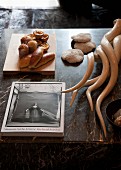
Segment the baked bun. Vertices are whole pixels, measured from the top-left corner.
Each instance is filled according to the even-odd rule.
[[[47,41],[48,41],[49,37],[49,35],[40,30],[36,30],[31,34],[25,35],[20,39],[21,43],[22,44],[18,47],[19,55],[19,66],[20,68],[24,68],[26,67],[30,69],[33,69],[47,63],[48,61],[52,60],[55,56],[56,55],[52,53],[46,54],[50,46]],[[42,63],[39,62],[42,59]],[[38,61],[39,63],[38,65]]]
[[[43,56],[43,49],[40,47],[38,47],[32,54],[29,66],[30,70],[31,68],[35,68],[36,64],[40,61]]]
[[[41,39],[43,42],[47,42],[49,38],[49,35],[44,33],[41,38]]]
[[[29,41],[27,45],[28,45],[29,49],[29,52],[32,53],[37,49],[38,45],[38,43],[34,40],[30,40],[32,41]]]
[[[33,40],[32,37],[31,37],[28,35],[24,36],[21,38],[21,44],[26,44],[30,41]]]
[[[29,54],[29,49],[28,45],[24,44],[21,44],[18,49],[19,51],[19,57],[21,58]]]
[[[21,58],[19,61],[19,67],[22,68],[28,67],[30,63],[31,55],[30,53],[29,55],[25,55],[27,56]]]
[[[40,30],[35,30],[33,33],[36,38],[37,39],[41,39],[42,35],[43,37],[44,32]]]
[[[47,63],[55,58],[55,53],[51,52],[47,53],[45,53],[41,59],[37,64],[37,66],[36,64],[34,68],[37,68]]]
[[[43,48],[45,54],[47,52],[50,46],[49,44],[44,42],[44,43],[41,44],[41,48]]]

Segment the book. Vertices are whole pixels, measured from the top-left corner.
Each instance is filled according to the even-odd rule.
[[[65,82],[13,82],[11,88],[5,113],[1,130],[1,135],[4,136],[33,136],[54,137],[63,137],[64,135],[64,123],[65,101],[65,94],[61,92],[61,91],[65,89]]]

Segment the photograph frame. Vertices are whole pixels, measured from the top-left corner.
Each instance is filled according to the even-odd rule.
[[[1,135],[4,136],[34,136],[55,137],[63,137],[64,135],[64,126],[65,104],[65,93],[60,92],[65,89],[65,82],[12,82],[12,83],[8,100],[4,117],[1,130]]]

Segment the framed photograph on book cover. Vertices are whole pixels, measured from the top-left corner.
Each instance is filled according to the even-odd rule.
[[[11,88],[5,113],[1,130],[1,135],[4,136],[35,136],[56,137],[60,137],[64,136],[64,122],[65,100],[65,94],[61,92],[61,91],[65,89],[65,82],[13,82]]]

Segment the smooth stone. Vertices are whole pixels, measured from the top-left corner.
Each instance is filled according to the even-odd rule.
[[[79,49],[85,54],[86,54],[92,51],[96,48],[96,44],[94,42],[88,41],[90,42],[82,43],[76,42],[74,45],[74,49]]]
[[[91,41],[91,34],[89,33],[80,33],[76,35],[73,35],[71,38],[76,42],[86,42]]]
[[[62,59],[68,61],[66,62],[73,63],[82,62],[84,58],[84,54],[81,50],[77,49],[70,49],[62,53]]]

